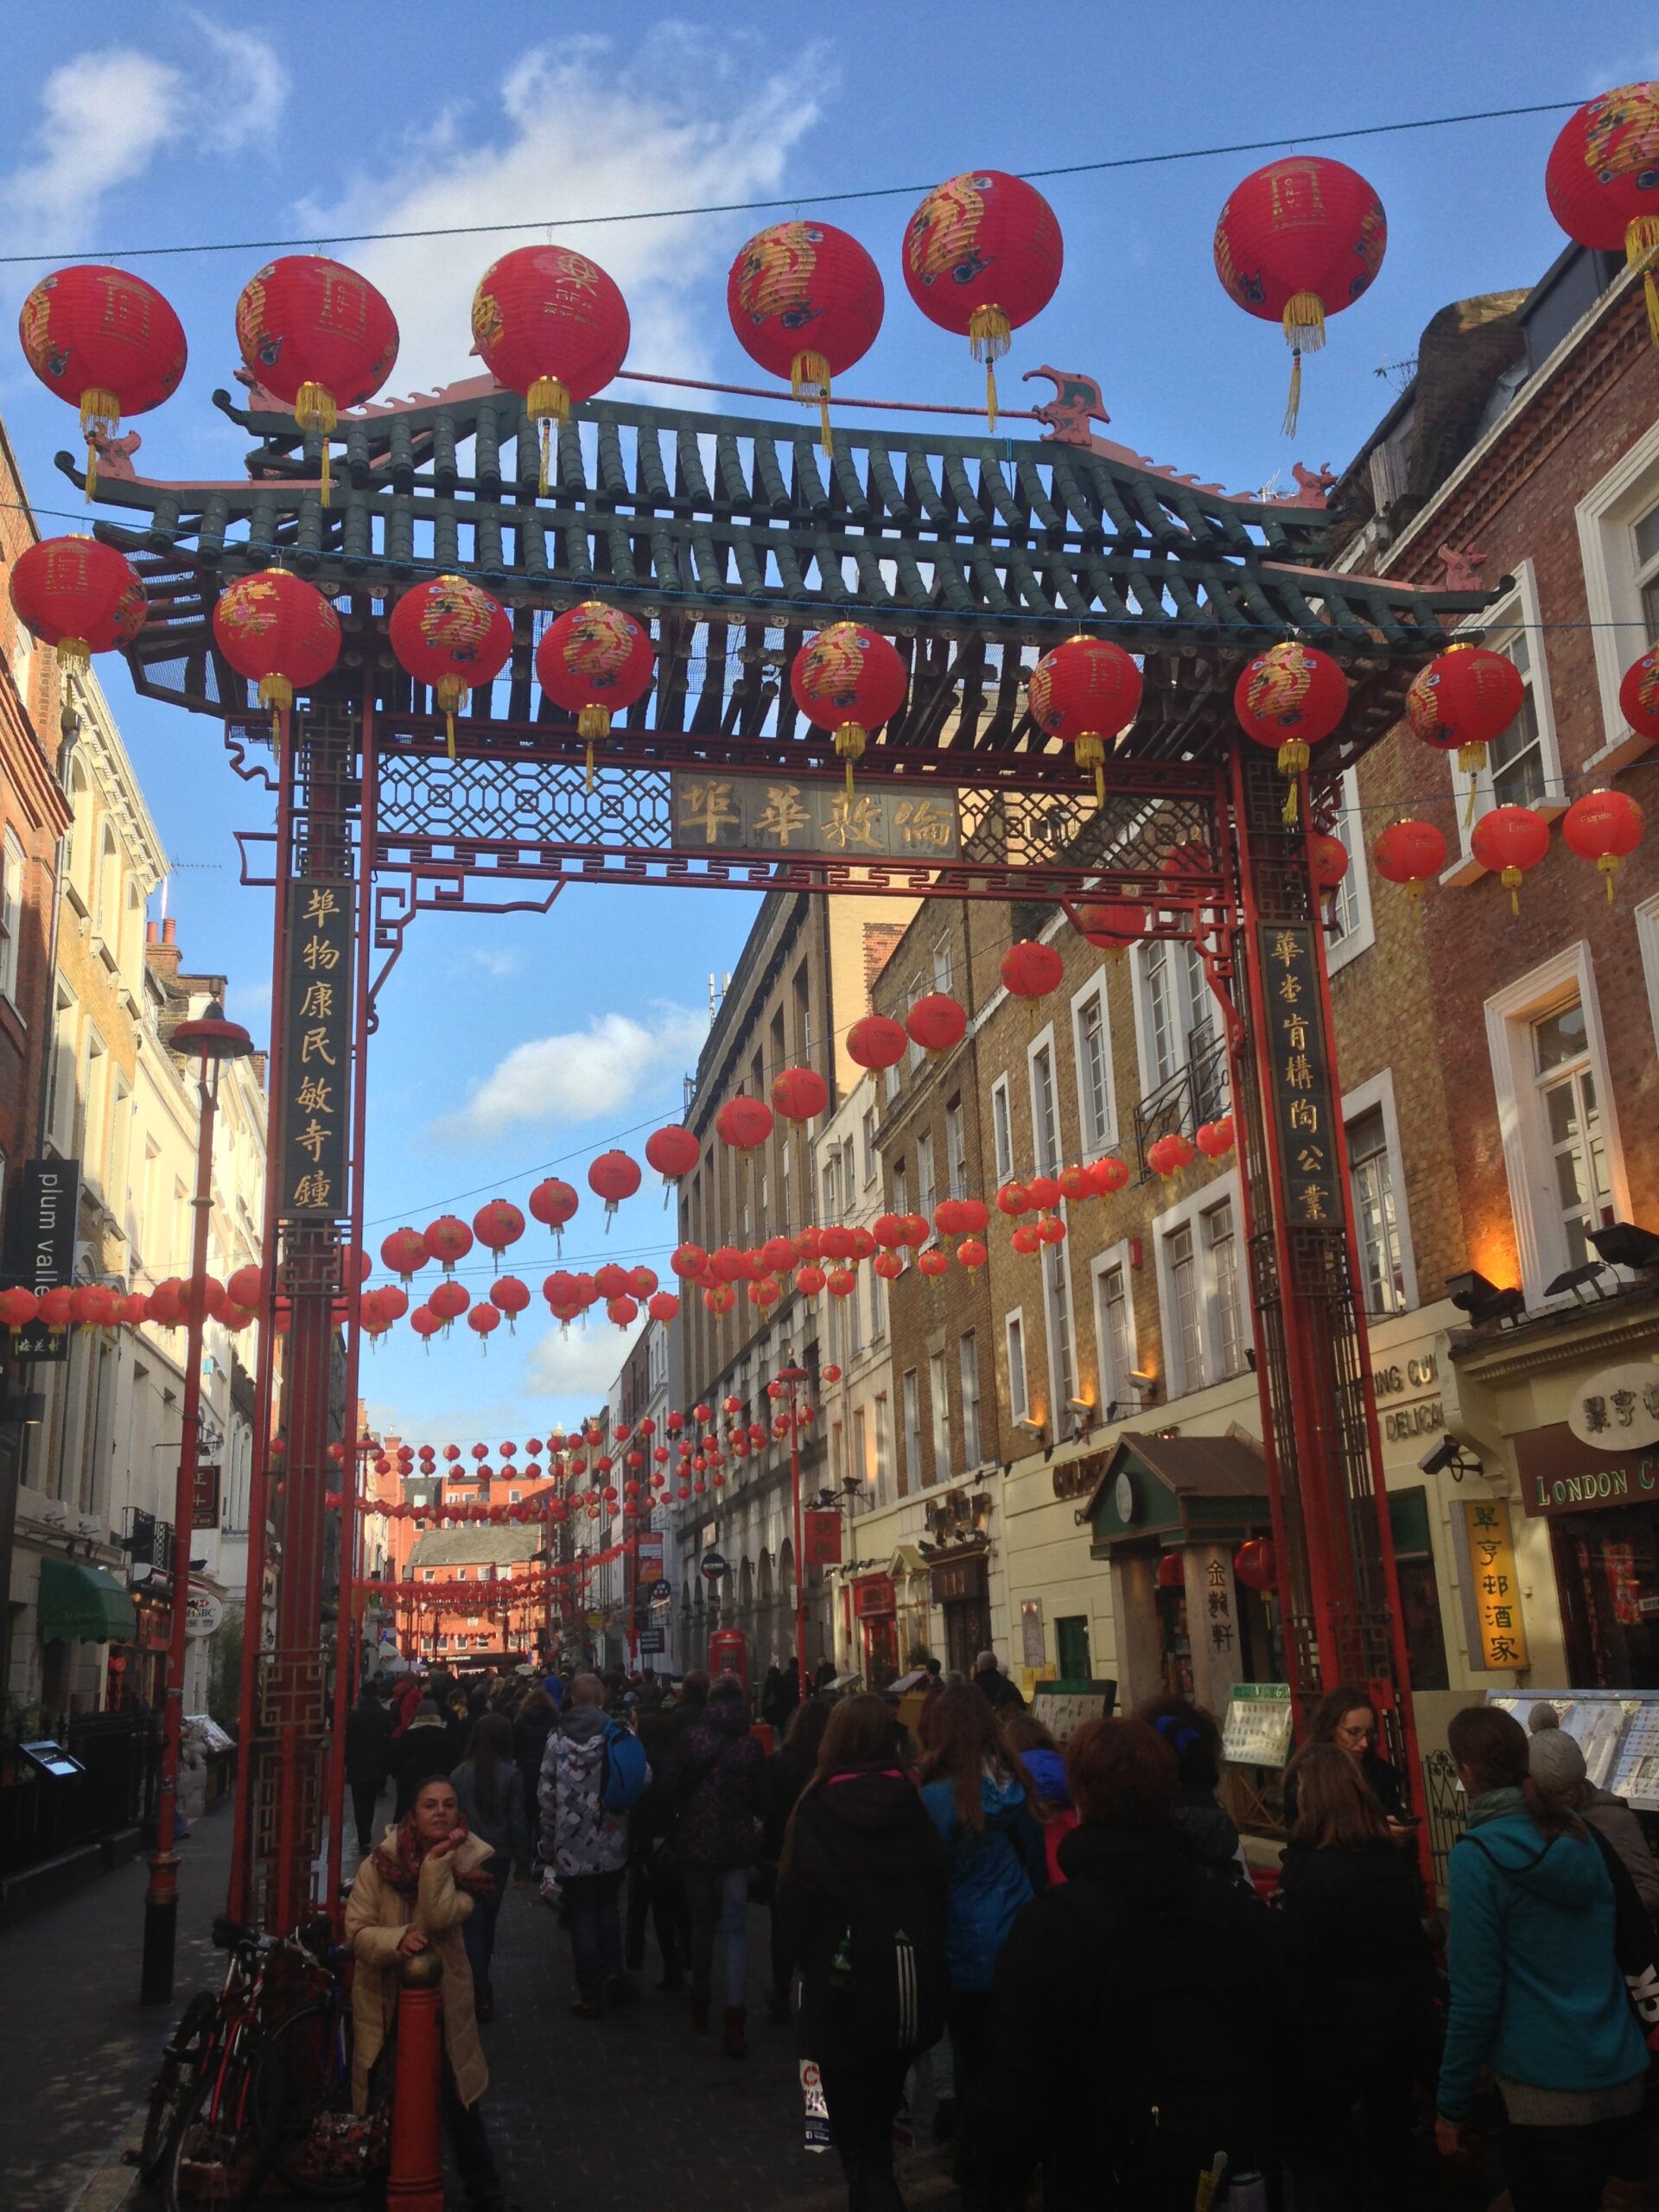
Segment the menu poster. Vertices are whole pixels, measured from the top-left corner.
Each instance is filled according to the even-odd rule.
[[[1033,1712],[1049,1729],[1058,1744],[1065,1744],[1086,1720],[1111,1717],[1116,1700],[1116,1680],[1056,1680],[1038,1681],[1033,1691]]]
[[[1624,1784],[1614,1778],[1624,1770],[1627,1731],[1637,1716],[1644,1713],[1659,1719],[1659,1701],[1650,1703],[1639,1695],[1604,1690],[1565,1689],[1489,1695],[1488,1702],[1510,1713],[1531,1734],[1531,1715],[1537,1705],[1548,1704],[1556,1713],[1560,1727],[1577,1742],[1585,1758],[1587,1778],[1595,1786],[1626,1795]],[[1650,1796],[1649,1809],[1659,1809],[1659,1796]],[[1656,1777],[1644,1777],[1651,1792]]]
[[[1223,1731],[1223,1755],[1228,1764],[1282,1768],[1290,1758],[1293,1733],[1293,1715],[1287,1683],[1249,1683],[1232,1685]]]
[[[1636,1701],[1619,1746],[1611,1790],[1637,1809],[1659,1813],[1659,1702]]]

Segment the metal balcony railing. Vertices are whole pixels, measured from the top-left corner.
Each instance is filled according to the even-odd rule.
[[[1192,1136],[1202,1123],[1216,1119],[1227,1110],[1229,1094],[1225,1039],[1205,1024],[1188,1033],[1186,1062],[1154,1090],[1141,1100],[1135,1109],[1135,1138],[1141,1182],[1150,1179],[1146,1155],[1150,1144],[1169,1133]]]

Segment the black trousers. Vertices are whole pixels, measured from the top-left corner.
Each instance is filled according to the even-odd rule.
[[[953,2052],[955,2094],[959,2104],[965,2111],[984,2061],[990,2018],[991,1997],[989,1991],[952,1992],[948,1998],[947,2019]]]
[[[378,1779],[364,1780],[352,1779],[350,1788],[359,1855],[366,1858],[378,1841],[375,1833],[377,1807],[382,1785]]]
[[[821,2081],[836,2146],[848,2180],[850,2212],[903,2212],[903,2200],[893,2176],[893,2125],[900,2102],[910,2062],[906,2056],[886,2056],[860,2063],[841,2064],[820,2063]]]
[[[1499,2129],[1502,2162],[1515,2212],[1597,2212],[1605,2183],[1614,2173],[1626,2175],[1639,2171],[1642,2126],[1639,2118],[1630,2116],[1581,2126],[1514,2126],[1505,2120]]]
[[[645,1923],[649,1915],[663,1962],[664,1978],[671,1980],[683,1974],[690,1951],[689,1918],[683,1885],[677,1878],[664,1878],[653,1855],[633,1858],[629,1866],[624,1961],[629,1972],[639,1973],[644,1966]]]

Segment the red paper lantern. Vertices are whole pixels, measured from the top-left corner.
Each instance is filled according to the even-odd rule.
[[[1471,836],[1471,849],[1477,861],[1497,875],[1510,894],[1512,915],[1519,916],[1518,892],[1526,873],[1543,861],[1548,850],[1548,824],[1532,809],[1508,804],[1491,810],[1476,823]]]
[[[518,1315],[528,1310],[531,1295],[527,1286],[518,1278],[505,1274],[491,1285],[490,1301],[506,1317],[511,1329]]]
[[[498,601],[465,577],[445,574],[413,586],[394,604],[388,625],[388,639],[399,664],[412,679],[433,690],[439,710],[444,714],[449,759],[455,759],[454,713],[472,690],[491,685],[512,656],[512,633],[510,620]]]
[[[579,1195],[570,1185],[560,1179],[549,1177],[531,1190],[527,1201],[528,1209],[531,1216],[558,1235],[579,1209]]]
[[[765,1102],[740,1093],[727,1102],[715,1112],[715,1130],[721,1141],[735,1149],[746,1152],[758,1147],[770,1137],[773,1125],[773,1113]]]
[[[1011,1234],[1011,1246],[1016,1253],[1025,1256],[1033,1255],[1041,1249],[1042,1242],[1037,1224],[1020,1221]]]
[[[957,1257],[959,1263],[971,1273],[987,1264],[988,1255],[985,1244],[979,1238],[966,1238],[957,1247]]]
[[[999,1210],[1006,1217],[1015,1218],[1031,1210],[1032,1203],[1026,1186],[1019,1182],[1011,1182],[998,1191],[995,1202]]]
[[[868,1014],[854,1022],[846,1035],[846,1049],[855,1064],[867,1070],[882,1071],[897,1065],[904,1057],[909,1043],[901,1024],[886,1016]]]
[[[1233,1564],[1235,1576],[1246,1588],[1257,1592],[1267,1592],[1274,1587],[1277,1577],[1276,1550],[1270,1539],[1254,1538],[1242,1544],[1235,1554]]]
[[[447,1273],[453,1272],[454,1266],[472,1250],[474,1239],[471,1230],[457,1217],[445,1216],[436,1220],[425,1230],[423,1241],[428,1257],[440,1262]]]
[[[1229,1115],[1200,1125],[1196,1133],[1196,1141],[1198,1148],[1208,1159],[1222,1158],[1234,1147],[1235,1130],[1232,1116]]]
[[[428,1263],[432,1255],[422,1234],[409,1227],[403,1227],[390,1234],[383,1242],[380,1249],[382,1263],[405,1282]]]
[[[29,291],[20,311],[19,333],[23,352],[37,378],[58,397],[77,406],[87,447],[86,493],[95,490],[98,444],[112,436],[123,418],[149,411],[169,397],[182,379],[188,352],[184,328],[170,303],[142,277],[101,264],[77,264],[45,276]]]
[[[607,1318],[620,1329],[629,1328],[638,1318],[639,1306],[631,1295],[624,1294],[610,1298],[607,1302]]]
[[[1033,1001],[1047,995],[1059,984],[1064,976],[1063,958],[1052,946],[1032,941],[1017,941],[1001,956],[1000,972],[1003,986],[1011,995]]]
[[[428,1300],[429,1309],[445,1323],[451,1323],[466,1313],[471,1303],[470,1294],[461,1284],[450,1277],[433,1287]]]
[[[92,654],[121,648],[137,638],[147,618],[146,594],[137,574],[120,553],[92,538],[67,536],[41,540],[27,547],[12,563],[8,587],[14,613],[35,637],[55,650],[63,663],[86,667]]]
[[[994,364],[1009,350],[1012,331],[1031,321],[1047,304],[1058,285],[1063,266],[1063,242],[1058,221],[1045,198],[1021,178],[988,169],[961,173],[931,190],[918,207],[906,226],[901,256],[905,278],[913,301],[928,319],[949,332],[969,338],[973,359],[987,365],[987,406],[989,428],[995,429],[997,400]]]
[[[1613,878],[1621,859],[1635,849],[1643,838],[1645,815],[1640,804],[1625,791],[1598,789],[1575,801],[1562,820],[1562,836],[1570,849],[1583,858],[1593,860],[1605,875],[1608,903],[1613,900]]]
[[[1379,874],[1387,880],[1402,885],[1414,899],[1421,902],[1424,883],[1441,873],[1446,862],[1446,846],[1444,834],[1433,823],[1407,817],[1388,826],[1378,836],[1373,849],[1373,857]]]
[[[38,1294],[20,1286],[0,1290],[0,1324],[14,1330],[22,1328],[36,1319],[39,1309]]]
[[[474,1215],[472,1226],[477,1240],[496,1258],[523,1235],[525,1225],[524,1216],[517,1206],[504,1199],[497,1198],[486,1202]]]
[[[855,1272],[849,1269],[836,1268],[830,1271],[826,1277],[826,1286],[830,1295],[839,1299],[844,1299],[853,1294],[858,1280]]]
[[[598,1156],[590,1165],[588,1178],[591,1190],[604,1201],[607,1234],[610,1218],[621,1201],[632,1196],[639,1188],[642,1178],[639,1164],[621,1150],[610,1150]]]
[[[1368,289],[1381,266],[1387,244],[1386,216],[1374,188],[1353,169],[1326,157],[1298,155],[1279,157],[1248,176],[1230,194],[1217,219],[1213,246],[1217,273],[1232,299],[1249,315],[1281,323],[1294,356],[1284,427],[1287,436],[1296,429],[1300,398],[1301,355],[1324,346],[1325,318],[1352,304]]]
[[[242,290],[236,308],[236,333],[245,365],[264,389],[294,410],[296,428],[321,435],[321,505],[330,504],[329,441],[337,428],[339,410],[360,405],[382,388],[395,365],[399,344],[396,321],[385,299],[366,278],[335,261],[316,254],[282,257],[258,270]]]
[[[227,1296],[238,1306],[256,1310],[264,1303],[264,1281],[262,1271],[257,1265],[248,1264],[235,1270],[226,1285]]]
[[[603,1264],[595,1270],[594,1278],[595,1288],[600,1297],[608,1300],[627,1294],[629,1287],[628,1271],[614,1262]]]
[[[829,1097],[828,1086],[823,1077],[813,1069],[797,1067],[784,1070],[774,1080],[770,1090],[771,1104],[779,1115],[791,1122],[804,1123],[825,1110]]]
[[[593,790],[593,740],[609,736],[613,714],[633,707],[650,690],[655,655],[647,630],[633,616],[595,600],[578,604],[556,619],[544,632],[535,653],[537,677],[548,698],[564,711],[576,715],[578,735],[586,741],[586,788]]]
[[[654,1270],[642,1264],[629,1271],[628,1279],[629,1293],[638,1300],[644,1301],[658,1289],[659,1279]],[[629,1432],[629,1424],[619,1424],[615,1433],[619,1440],[625,1440]]]
[[[479,282],[471,308],[474,348],[498,381],[523,397],[529,417],[541,430],[540,493],[550,488],[550,424],[566,423],[571,405],[594,397],[613,379],[626,357],[631,333],[628,311],[620,289],[600,265],[575,250],[550,245],[514,249],[493,262]]]
[[[873,1274],[885,1281],[897,1281],[904,1273],[905,1262],[901,1254],[896,1250],[886,1249],[877,1254],[872,1263]]]
[[[1117,953],[1144,937],[1146,927],[1146,910],[1141,905],[1122,901],[1090,901],[1080,903],[1069,910],[1073,925],[1092,946]]]
[[[1234,695],[1235,716],[1252,741],[1277,752],[1280,772],[1290,781],[1282,816],[1287,824],[1298,820],[1297,779],[1308,768],[1311,746],[1328,737],[1341,721],[1348,702],[1349,682],[1335,662],[1319,650],[1287,639],[1250,660],[1236,681]]]
[[[646,1309],[652,1319],[665,1324],[677,1318],[681,1309],[681,1301],[675,1294],[659,1290],[647,1300]]]
[[[701,1275],[709,1265],[709,1255],[704,1249],[694,1243],[688,1243],[678,1246],[671,1255],[670,1263],[671,1270],[683,1280],[694,1280]]]
[[[467,1315],[467,1325],[484,1339],[499,1326],[502,1315],[489,1303],[481,1303],[472,1307]]]
[[[834,622],[804,642],[791,669],[791,688],[795,704],[814,726],[833,731],[836,753],[845,760],[849,798],[853,791],[853,762],[862,754],[870,734],[900,712],[907,697],[907,676],[903,660],[889,640],[855,621]]]
[[[1640,656],[1624,672],[1619,689],[1619,708],[1633,730],[1652,741],[1659,739],[1659,647],[1655,647]]]
[[[1090,1169],[1079,1165],[1063,1167],[1058,1179],[1061,1194],[1069,1202],[1079,1202],[1095,1194]]]
[[[953,1049],[965,1035],[967,1022],[966,1012],[957,1000],[943,993],[930,993],[920,999],[909,1009],[905,1026],[910,1039],[931,1056],[939,1056]]]
[[[938,1247],[931,1247],[918,1255],[916,1263],[918,1272],[925,1277],[936,1278],[946,1274],[949,1265],[948,1255]]]
[[[1339,837],[1327,833],[1313,831],[1308,838],[1311,870],[1317,896],[1338,888],[1344,880],[1350,866],[1350,855]]]
[[[1155,1587],[1160,1590],[1181,1590],[1185,1584],[1185,1562],[1183,1552],[1167,1552],[1160,1557],[1154,1578]]]
[[[738,252],[728,276],[728,308],[734,332],[749,356],[771,374],[788,378],[795,397],[820,401],[823,451],[834,452],[829,407],[833,377],[850,370],[868,352],[880,328],[885,302],[884,289],[875,264],[862,245],[845,232],[822,221],[797,219],[771,226],[753,236]]]
[[[1039,661],[1028,682],[1028,710],[1036,727],[1074,747],[1077,766],[1094,772],[1097,804],[1104,804],[1103,763],[1107,747],[1131,725],[1138,710],[1143,690],[1142,674],[1131,656],[1110,640],[1077,635],[1053,649]]]
[[[768,1273],[779,1274],[794,1263],[797,1255],[792,1241],[787,1236],[779,1235],[767,1240],[762,1249],[760,1257]]]
[[[1147,1166],[1161,1178],[1169,1179],[1178,1175],[1192,1164],[1196,1155],[1192,1141],[1179,1132],[1169,1132],[1155,1140],[1147,1147],[1146,1159]]]
[[[1659,257],[1659,209],[1655,207],[1655,183],[1659,181],[1659,83],[1648,80],[1619,87],[1596,96],[1576,111],[1558,135],[1546,169],[1546,194],[1552,214],[1567,235],[1580,245],[1605,251],[1624,251],[1630,267],[1643,269],[1649,336],[1659,346],[1659,290],[1656,289],[1654,266]]]
[[[341,629],[334,607],[315,588],[278,567],[238,579],[221,592],[213,607],[213,629],[217,648],[238,675],[257,684],[259,702],[273,709],[273,735],[280,731],[280,715],[291,708],[296,691],[309,691],[334,669],[341,646]]]
[[[1027,1201],[1030,1206],[1039,1211],[1046,1211],[1058,1205],[1061,1194],[1060,1185],[1057,1179],[1050,1175],[1039,1173],[1028,1179],[1025,1186]]]
[[[827,1280],[826,1272],[816,1265],[807,1264],[798,1268],[795,1276],[795,1287],[798,1292],[805,1297],[815,1297],[825,1288]]]
[[[1524,682],[1516,664],[1503,655],[1480,647],[1460,644],[1447,648],[1418,672],[1407,692],[1406,715],[1414,736],[1443,751],[1457,748],[1459,767],[1472,779],[1485,765],[1487,745],[1507,730],[1525,702]]]
[[[665,1189],[696,1167],[701,1153],[697,1139],[690,1130],[680,1125],[670,1125],[653,1133],[647,1140],[644,1149],[647,1164],[662,1177]]]

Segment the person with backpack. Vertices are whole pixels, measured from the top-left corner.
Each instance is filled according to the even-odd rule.
[[[469,1832],[490,1845],[491,1855],[484,1866],[493,1887],[480,1897],[463,1926],[463,1939],[473,1975],[477,2018],[488,2022],[493,2012],[492,1968],[497,1923],[508,1883],[515,1872],[522,1880],[529,1875],[530,1840],[521,1777],[512,1756],[513,1732],[505,1714],[486,1712],[475,1721],[467,1756],[451,1775],[461,1815]]]
[[[741,2058],[746,2055],[747,1872],[756,1856],[758,1821],[762,1812],[765,1756],[753,1734],[741,1684],[734,1676],[723,1675],[714,1684],[700,1717],[677,1738],[666,1790],[673,1855],[682,1872],[690,1923],[693,2031],[706,2031],[709,2020],[715,1930],[717,1922],[722,1936],[725,1976],[724,2047],[727,2056]]]
[[[944,1840],[949,1859],[950,1897],[947,1952],[950,1980],[949,2024],[955,2060],[955,2104],[957,2114],[966,2112],[982,2063],[995,1958],[1020,1910],[1047,1880],[1039,1802],[1028,1771],[1001,1735],[993,1707],[978,1688],[963,1683],[948,1688],[927,1707],[927,1747],[920,1770],[920,1800]]]
[[[778,1909],[791,1954],[801,1970],[803,2050],[817,2066],[853,2212],[903,2212],[893,2176],[893,2124],[911,2063],[938,2040],[944,2029],[948,1986],[945,1946],[949,1886],[945,1849],[901,1764],[894,1716],[882,1699],[867,1693],[847,1698],[830,1708],[814,1771],[788,1818],[778,1883]]]
[[[772,1872],[768,1891],[771,1927],[771,1984],[768,1993],[769,2013],[775,2024],[786,2025],[791,2018],[791,1985],[794,1965],[778,1896],[778,1873],[783,1858],[789,1821],[796,1803],[815,1774],[823,1738],[835,1707],[830,1700],[815,1696],[793,1708],[785,1739],[766,1761],[763,1788],[764,1806],[760,1847],[761,1866]]]
[[[1595,2212],[1606,2179],[1636,2158],[1649,2055],[1617,1960],[1615,1887],[1601,1853],[1576,1816],[1547,1795],[1530,1775],[1527,1732],[1498,1707],[1461,1709],[1449,1722],[1446,1742],[1468,1800],[1465,1830],[1451,1851],[1448,1871],[1450,1999],[1438,2088],[1437,2143],[1447,2157],[1458,2152],[1482,2068],[1489,2069],[1503,2099],[1500,2154],[1515,2212]]]
[[[1065,1777],[1064,1759],[1051,1730],[1034,1714],[1022,1707],[1009,1707],[999,1714],[999,1732],[1007,1747],[1020,1758],[1032,1778],[1043,1827],[1045,1860],[1049,1882],[1062,1882],[1065,1878],[1058,1861],[1060,1841],[1078,1824]]]
[[[548,1737],[539,1785],[540,1858],[555,1872],[567,1906],[578,1992],[571,2010],[578,2018],[598,2018],[607,1997],[619,2003],[626,1998],[620,1897],[627,1850],[628,1808],[644,1795],[650,1770],[639,1739],[604,1713],[605,1686],[597,1675],[584,1673],[571,1681],[563,1725]]]

